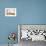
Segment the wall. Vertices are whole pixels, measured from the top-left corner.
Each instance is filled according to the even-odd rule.
[[[11,32],[18,32],[17,29],[17,24],[46,24],[46,0],[0,0],[0,44],[4,44],[9,42],[8,41],[7,37],[9,33],[9,32],[13,31]],[[17,16],[15,17],[5,17],[4,14],[4,9],[6,8],[10,8],[8,7],[12,7],[15,8],[13,7],[17,8]],[[17,44],[17,41],[16,42]]]

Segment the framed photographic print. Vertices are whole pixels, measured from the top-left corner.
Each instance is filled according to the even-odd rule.
[[[5,16],[16,16],[16,8],[5,8]]]

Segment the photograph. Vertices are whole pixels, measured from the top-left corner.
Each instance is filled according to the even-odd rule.
[[[5,8],[5,16],[16,16],[16,8]]]
[[[0,0],[0,46],[46,46],[46,0]]]

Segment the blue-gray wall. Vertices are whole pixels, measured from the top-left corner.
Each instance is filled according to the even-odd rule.
[[[0,44],[3,43],[8,43],[8,41],[7,37],[9,33],[10,32],[16,32],[16,34],[18,30],[17,29],[17,24],[46,24],[46,0],[0,0]],[[4,14],[4,9],[7,8],[13,8],[11,7],[16,8],[17,8],[17,16],[15,17],[6,17]],[[17,40],[16,41],[17,43]]]

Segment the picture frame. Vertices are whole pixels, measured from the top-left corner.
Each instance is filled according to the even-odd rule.
[[[11,16],[9,17],[13,16],[11,17],[16,16],[16,8],[5,8],[5,16]]]

